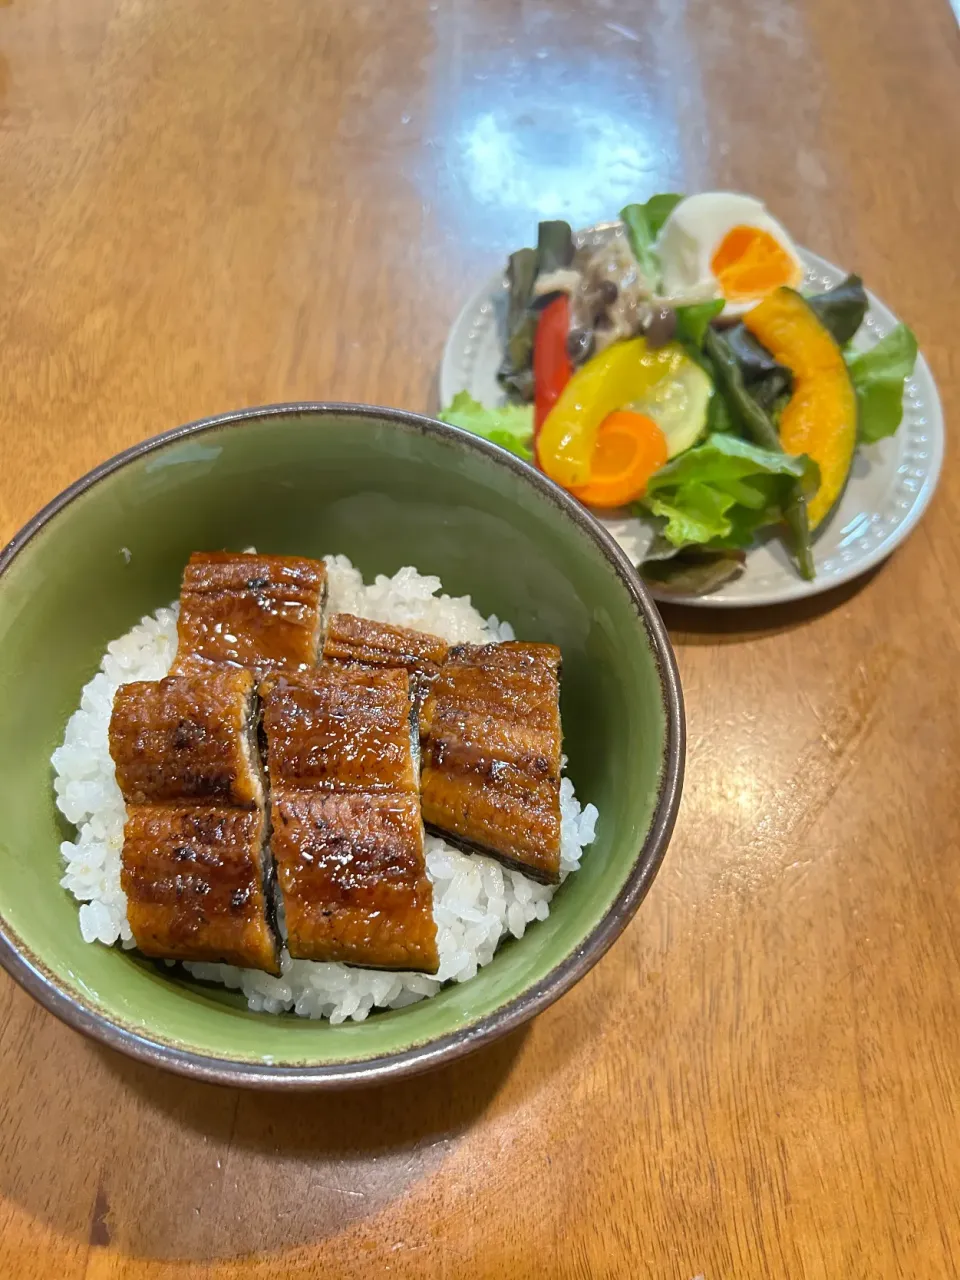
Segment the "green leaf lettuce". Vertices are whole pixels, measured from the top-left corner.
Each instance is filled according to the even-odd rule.
[[[683,197],[672,193],[663,193],[652,196],[645,204],[630,204],[621,210],[620,216],[626,228],[628,240],[636,260],[651,287],[657,285],[660,277],[660,264],[654,249],[656,239],[666,219]]]
[[[762,449],[733,435],[714,435],[664,466],[651,478],[642,506],[666,522],[661,535],[674,546],[709,545],[712,549],[747,547],[758,529],[781,522],[784,505],[796,480],[800,480],[806,493],[815,492],[819,482],[819,470],[810,459]]]
[[[460,427],[472,433],[487,439],[527,461],[533,461],[533,407],[529,405],[506,405],[495,408],[486,408],[465,391],[460,391],[438,416],[441,421]]]
[[[904,384],[913,371],[918,349],[915,337],[907,326],[900,324],[869,350],[850,354],[847,360],[849,373],[857,395],[858,405],[858,434],[861,443],[872,443],[895,433],[901,421]]]

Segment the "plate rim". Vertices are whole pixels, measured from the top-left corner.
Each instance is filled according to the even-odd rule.
[[[945,422],[941,398],[931,367],[920,350],[911,378],[917,389],[927,422],[929,455],[923,480],[908,510],[879,543],[826,578],[817,577],[811,583],[797,576],[775,589],[734,596],[723,589],[701,596],[679,596],[657,590],[655,585],[644,580],[649,592],[659,604],[702,609],[760,609],[820,595],[837,589],[870,573],[912,534],[929,507],[941,477],[945,454]],[[505,276],[503,272],[491,276],[467,298],[448,329],[436,380],[442,408],[462,387],[450,388],[456,379],[455,366],[462,359],[463,347],[454,341],[505,288]],[[848,275],[844,268],[802,246],[797,247],[807,269],[829,274]],[[869,307],[885,325],[900,323],[897,313],[865,286]],[[612,231],[622,224],[615,220],[596,223],[573,233],[577,238]],[[602,527],[603,522],[588,512]]]

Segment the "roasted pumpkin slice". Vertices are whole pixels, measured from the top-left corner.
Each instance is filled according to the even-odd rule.
[[[791,370],[794,390],[780,417],[780,440],[785,451],[794,455],[807,454],[819,465],[821,478],[820,487],[808,504],[809,527],[816,528],[836,503],[845,485],[852,462],[857,433],[857,400],[840,347],[801,295],[789,288],[779,288],[744,316],[744,325],[778,362]]]

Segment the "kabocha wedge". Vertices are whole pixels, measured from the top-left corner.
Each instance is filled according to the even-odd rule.
[[[847,481],[857,440],[857,399],[840,346],[804,298],[792,289],[782,287],[746,314],[743,323],[779,364],[789,369],[793,378],[792,393],[780,417],[779,432],[783,449],[794,455],[806,454],[819,465],[821,484],[807,506],[810,529],[815,529],[834,506]]]

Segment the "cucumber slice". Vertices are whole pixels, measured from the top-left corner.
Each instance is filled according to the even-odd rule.
[[[670,369],[643,398],[632,402],[628,407],[653,419],[664,433],[668,448],[668,457],[672,458],[695,445],[706,430],[708,406],[714,390],[710,376],[676,344],[674,357],[670,363]]]

